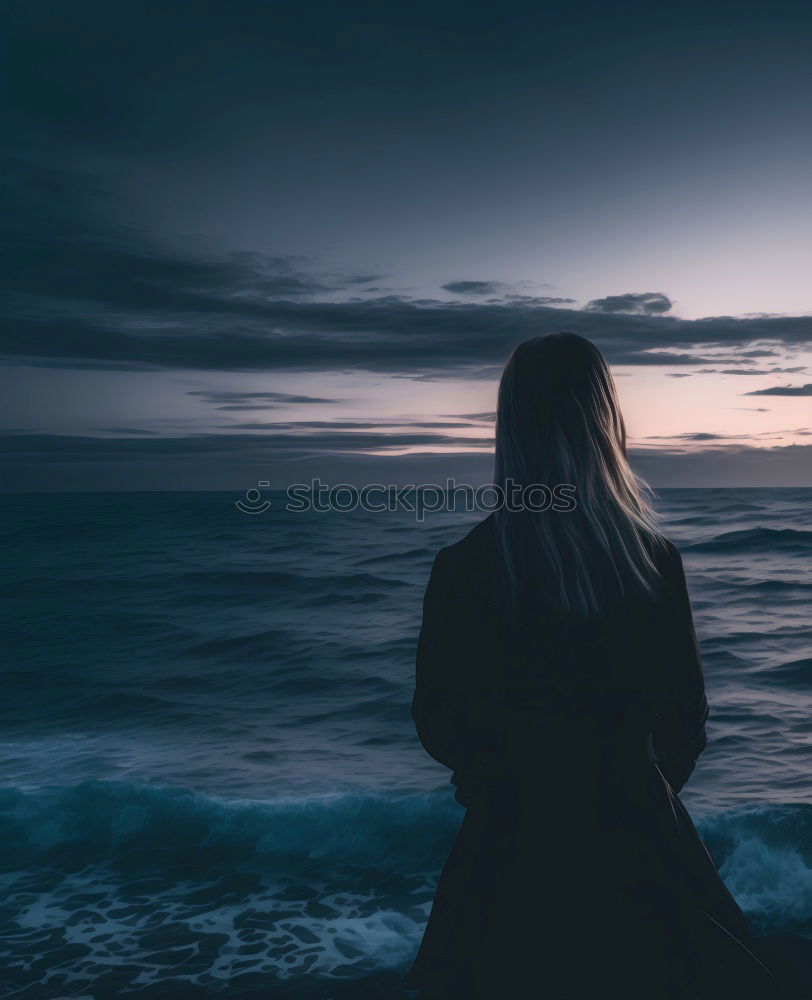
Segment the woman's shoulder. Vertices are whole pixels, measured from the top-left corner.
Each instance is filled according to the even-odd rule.
[[[659,533],[649,541],[651,556],[661,575],[668,577],[682,572],[682,557],[676,545],[667,537]]]
[[[494,599],[494,582],[498,577],[499,570],[496,560],[495,534],[492,517],[484,519],[475,525],[460,539],[439,549],[434,559],[429,586],[437,596],[442,594],[446,603],[446,615],[453,606],[465,619],[467,629],[476,630],[477,623],[484,623]]]
[[[478,556],[489,554],[494,550],[495,536],[494,515],[491,514],[476,524],[460,539],[441,548],[436,555],[438,559],[448,565],[453,565],[461,563]]]
[[[434,560],[433,574],[443,578],[454,577],[458,582],[462,580],[472,583],[477,580],[481,583],[483,574],[491,575],[496,552],[494,522],[493,515],[489,515],[470,529],[462,538],[439,549]]]
[[[647,542],[648,551],[657,573],[658,578],[654,583],[653,596],[657,604],[661,605],[664,609],[672,607],[674,600],[683,594],[686,586],[685,579],[685,572],[681,555],[676,545],[667,537],[659,533],[654,537],[649,538]],[[649,597],[643,602],[648,609]]]

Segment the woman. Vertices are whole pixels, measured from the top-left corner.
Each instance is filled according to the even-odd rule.
[[[575,334],[559,333],[521,343],[506,365],[499,391],[496,437],[496,484],[515,500],[480,522],[463,540],[438,552],[426,592],[412,713],[425,750],[452,770],[457,798],[468,810],[441,877],[422,944],[407,981],[426,1000],[478,1000],[484,998],[583,1000],[616,995],[627,1000],[768,1000],[778,995],[772,974],[754,954],[743,914],[725,887],[678,796],[706,743],[708,707],[681,557],[655,526],[642,490],[626,459],[624,426],[610,372],[597,347]],[[534,484],[574,486],[575,506],[515,503],[516,490]]]

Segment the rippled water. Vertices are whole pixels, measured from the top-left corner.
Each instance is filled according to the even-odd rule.
[[[463,813],[449,793],[448,774],[419,748],[409,716],[414,650],[423,589],[436,548],[460,537],[477,515],[433,513],[421,525],[406,513],[294,513],[279,503],[262,516],[241,514],[228,494],[71,494],[4,497],[2,533],[9,568],[1,581],[12,641],[4,679],[0,807],[3,995],[43,998],[123,995],[204,996],[224,990],[241,995],[274,987],[282,997],[374,997],[408,965],[419,940],[436,877]],[[663,490],[659,503],[668,533],[684,554],[712,709],[709,746],[683,796],[734,894],[758,927],[812,930],[812,794],[809,790],[812,674],[809,490]]]

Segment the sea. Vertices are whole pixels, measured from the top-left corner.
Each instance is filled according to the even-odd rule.
[[[463,816],[445,769],[427,756],[417,741],[409,711],[422,596],[435,551],[465,534],[482,513],[443,510],[418,519],[410,511],[287,511],[284,494],[271,494],[247,514],[238,494],[216,493],[15,494],[2,497],[4,660],[0,707],[0,998],[243,997],[379,1000],[396,989],[419,944],[438,875]],[[811,490],[798,489],[672,489],[656,494],[664,530],[683,552],[711,706],[708,746],[682,796],[729,888],[760,934],[786,929],[812,937],[812,781]]]

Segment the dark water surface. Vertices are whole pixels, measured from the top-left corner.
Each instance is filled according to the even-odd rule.
[[[7,495],[3,499],[3,605],[11,638],[3,682],[0,776],[0,997],[202,996],[217,993],[309,998],[379,997],[413,959],[437,877],[461,818],[444,771],[419,748],[409,716],[414,650],[423,589],[436,548],[460,537],[481,514],[430,514],[421,525],[409,513],[295,513],[275,506],[262,516],[241,514],[228,493]],[[812,930],[812,666],[809,489],[662,490],[659,503],[667,532],[683,552],[704,658],[711,710],[710,745],[683,795],[731,890],[759,930]]]

